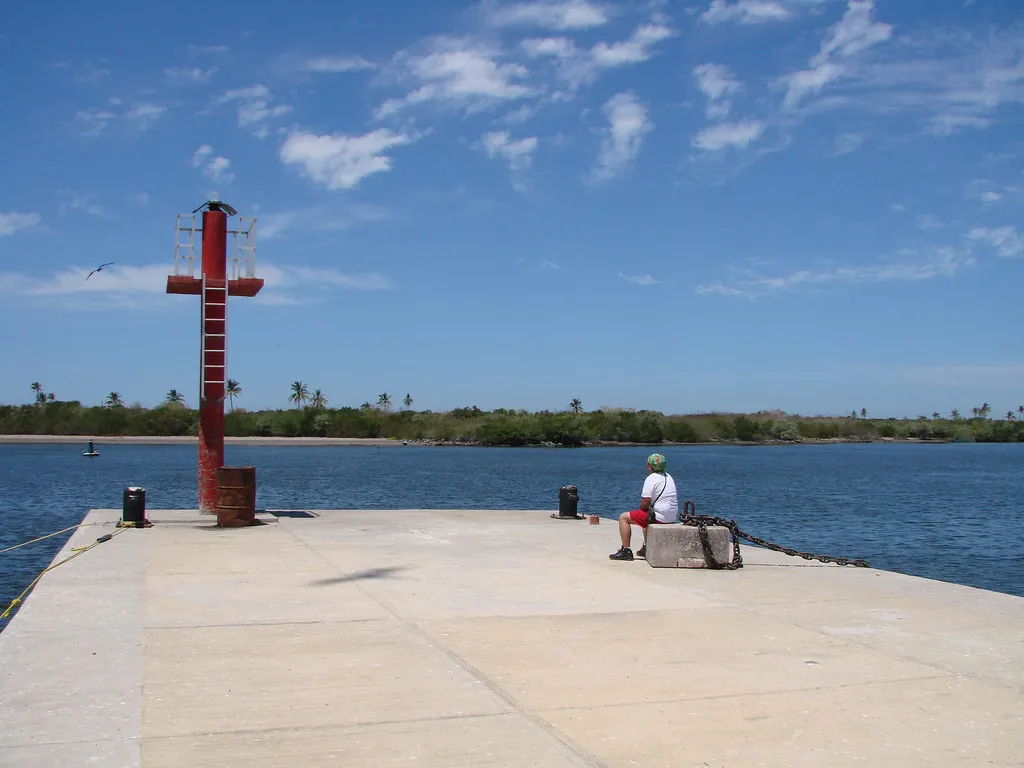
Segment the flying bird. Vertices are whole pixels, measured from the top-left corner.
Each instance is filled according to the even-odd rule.
[[[87,276],[86,281],[94,274],[101,271],[105,267],[110,266],[116,262],[110,262],[102,264],[90,272]]]

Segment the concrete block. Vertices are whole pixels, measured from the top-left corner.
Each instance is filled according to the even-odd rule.
[[[646,558],[649,565],[658,568],[706,568],[698,528],[688,525],[674,524],[672,525],[652,525],[648,528]],[[732,557],[730,542],[729,529],[721,526],[709,526],[707,529],[712,552],[716,560],[725,563],[730,562]]]

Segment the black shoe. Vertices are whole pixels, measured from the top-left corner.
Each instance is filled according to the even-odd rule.
[[[634,561],[634,556],[630,548],[626,547],[622,547],[615,553],[609,555],[609,559],[613,560],[630,561]]]
[[[641,558],[645,558],[646,556],[646,544],[645,544],[636,552],[636,556]]]

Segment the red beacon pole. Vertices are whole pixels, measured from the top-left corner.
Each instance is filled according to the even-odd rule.
[[[262,289],[264,281],[255,277],[255,217],[239,217],[239,229],[228,230],[228,217],[237,215],[237,211],[215,197],[189,214],[178,214],[176,224],[175,273],[167,277],[167,294],[199,295],[201,299],[201,346],[198,451],[198,502],[200,513],[217,514],[217,469],[224,464],[224,401],[227,376],[227,312],[229,296],[254,297]],[[194,274],[195,232],[201,232],[201,262],[198,276]],[[227,246],[229,233],[234,243],[229,273]],[[195,215],[202,210],[201,228],[195,227]]]

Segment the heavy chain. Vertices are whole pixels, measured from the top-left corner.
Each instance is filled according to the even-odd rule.
[[[697,527],[706,564],[710,569],[723,570],[735,570],[744,566],[739,547],[740,538],[767,549],[807,560],[815,560],[825,563],[832,563],[843,566],[850,565],[857,567],[870,567],[865,560],[814,554],[779,545],[740,530],[735,520],[727,520],[723,518],[696,514],[694,501],[686,500],[680,519],[681,524]],[[733,552],[732,562],[720,563],[713,555],[707,531],[707,526],[720,526],[729,529]]]

